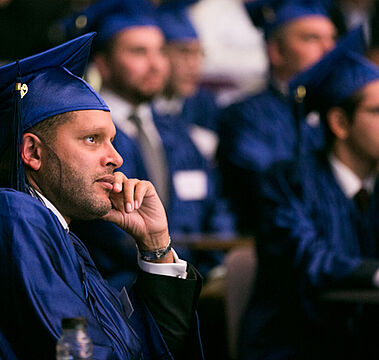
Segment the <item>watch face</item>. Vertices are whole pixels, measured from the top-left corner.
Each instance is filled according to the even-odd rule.
[[[149,261],[159,259],[165,256],[170,252],[171,248],[171,238],[170,238],[168,246],[166,248],[158,249],[151,251],[140,251],[140,256],[142,260]]]

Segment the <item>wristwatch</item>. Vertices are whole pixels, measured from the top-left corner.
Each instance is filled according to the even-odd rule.
[[[139,250],[141,260],[150,261],[159,259],[164,257],[165,256],[170,252],[171,248],[171,238],[169,238],[169,242],[167,246],[164,248],[157,249],[150,251],[143,251]]]

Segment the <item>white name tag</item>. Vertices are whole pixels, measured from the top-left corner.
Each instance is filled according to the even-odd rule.
[[[192,125],[190,132],[190,136],[193,142],[199,151],[206,159],[210,160],[214,159],[218,144],[218,138],[217,134],[213,131],[196,125]]]
[[[320,116],[318,112],[313,111],[308,114],[306,118],[306,123],[311,127],[315,128],[320,126]]]
[[[186,171],[179,171],[174,174],[173,178],[173,182],[175,190],[179,199],[183,201],[200,200],[204,199],[207,194],[207,176],[205,172],[200,170],[190,170]]]

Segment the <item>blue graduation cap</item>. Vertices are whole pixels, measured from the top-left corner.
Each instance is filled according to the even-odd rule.
[[[95,33],[90,33],[41,53],[0,67],[0,155],[9,147],[14,146],[13,163],[11,171],[11,186],[18,190],[25,191],[25,177],[20,155],[20,146],[22,142],[22,135],[25,130],[50,117],[63,113],[80,110],[102,110],[109,111],[108,107],[99,96],[82,78],[89,56],[91,43]]]
[[[285,24],[298,18],[319,15],[328,17],[328,13],[327,10],[321,1],[315,0],[251,0],[244,3],[246,9],[251,20],[255,26],[263,30],[266,39],[270,37],[274,30]]]
[[[379,68],[363,56],[367,47],[365,40],[364,32],[362,27],[361,27],[349,33],[338,43],[337,47],[309,69],[299,74],[292,79],[290,83],[290,92],[294,100],[303,107],[303,115],[313,110],[320,111],[325,111],[334,106],[340,105],[344,100],[353,95],[368,83],[379,79]]]
[[[59,21],[58,26],[58,31],[60,31],[65,39],[74,37],[92,31],[96,31],[98,35],[95,40],[95,45],[100,47],[105,44],[115,35],[119,32],[125,29],[138,26],[158,26],[155,16],[155,12],[156,6],[149,0],[101,0],[94,3],[82,11],[73,14]]]
[[[198,37],[197,33],[188,15],[188,6],[198,1],[196,0],[178,0],[161,4],[157,10],[157,16],[158,22],[163,33],[165,37],[166,41],[170,42],[181,41],[187,41],[197,39]]]

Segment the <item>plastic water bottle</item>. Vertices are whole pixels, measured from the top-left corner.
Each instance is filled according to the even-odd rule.
[[[88,336],[86,332],[87,326],[87,322],[86,318],[78,317],[74,318],[66,318],[62,319],[62,333],[60,338],[57,343],[56,350],[57,355],[56,360],[81,360],[83,359],[88,360],[92,359],[93,350],[92,341]]]

